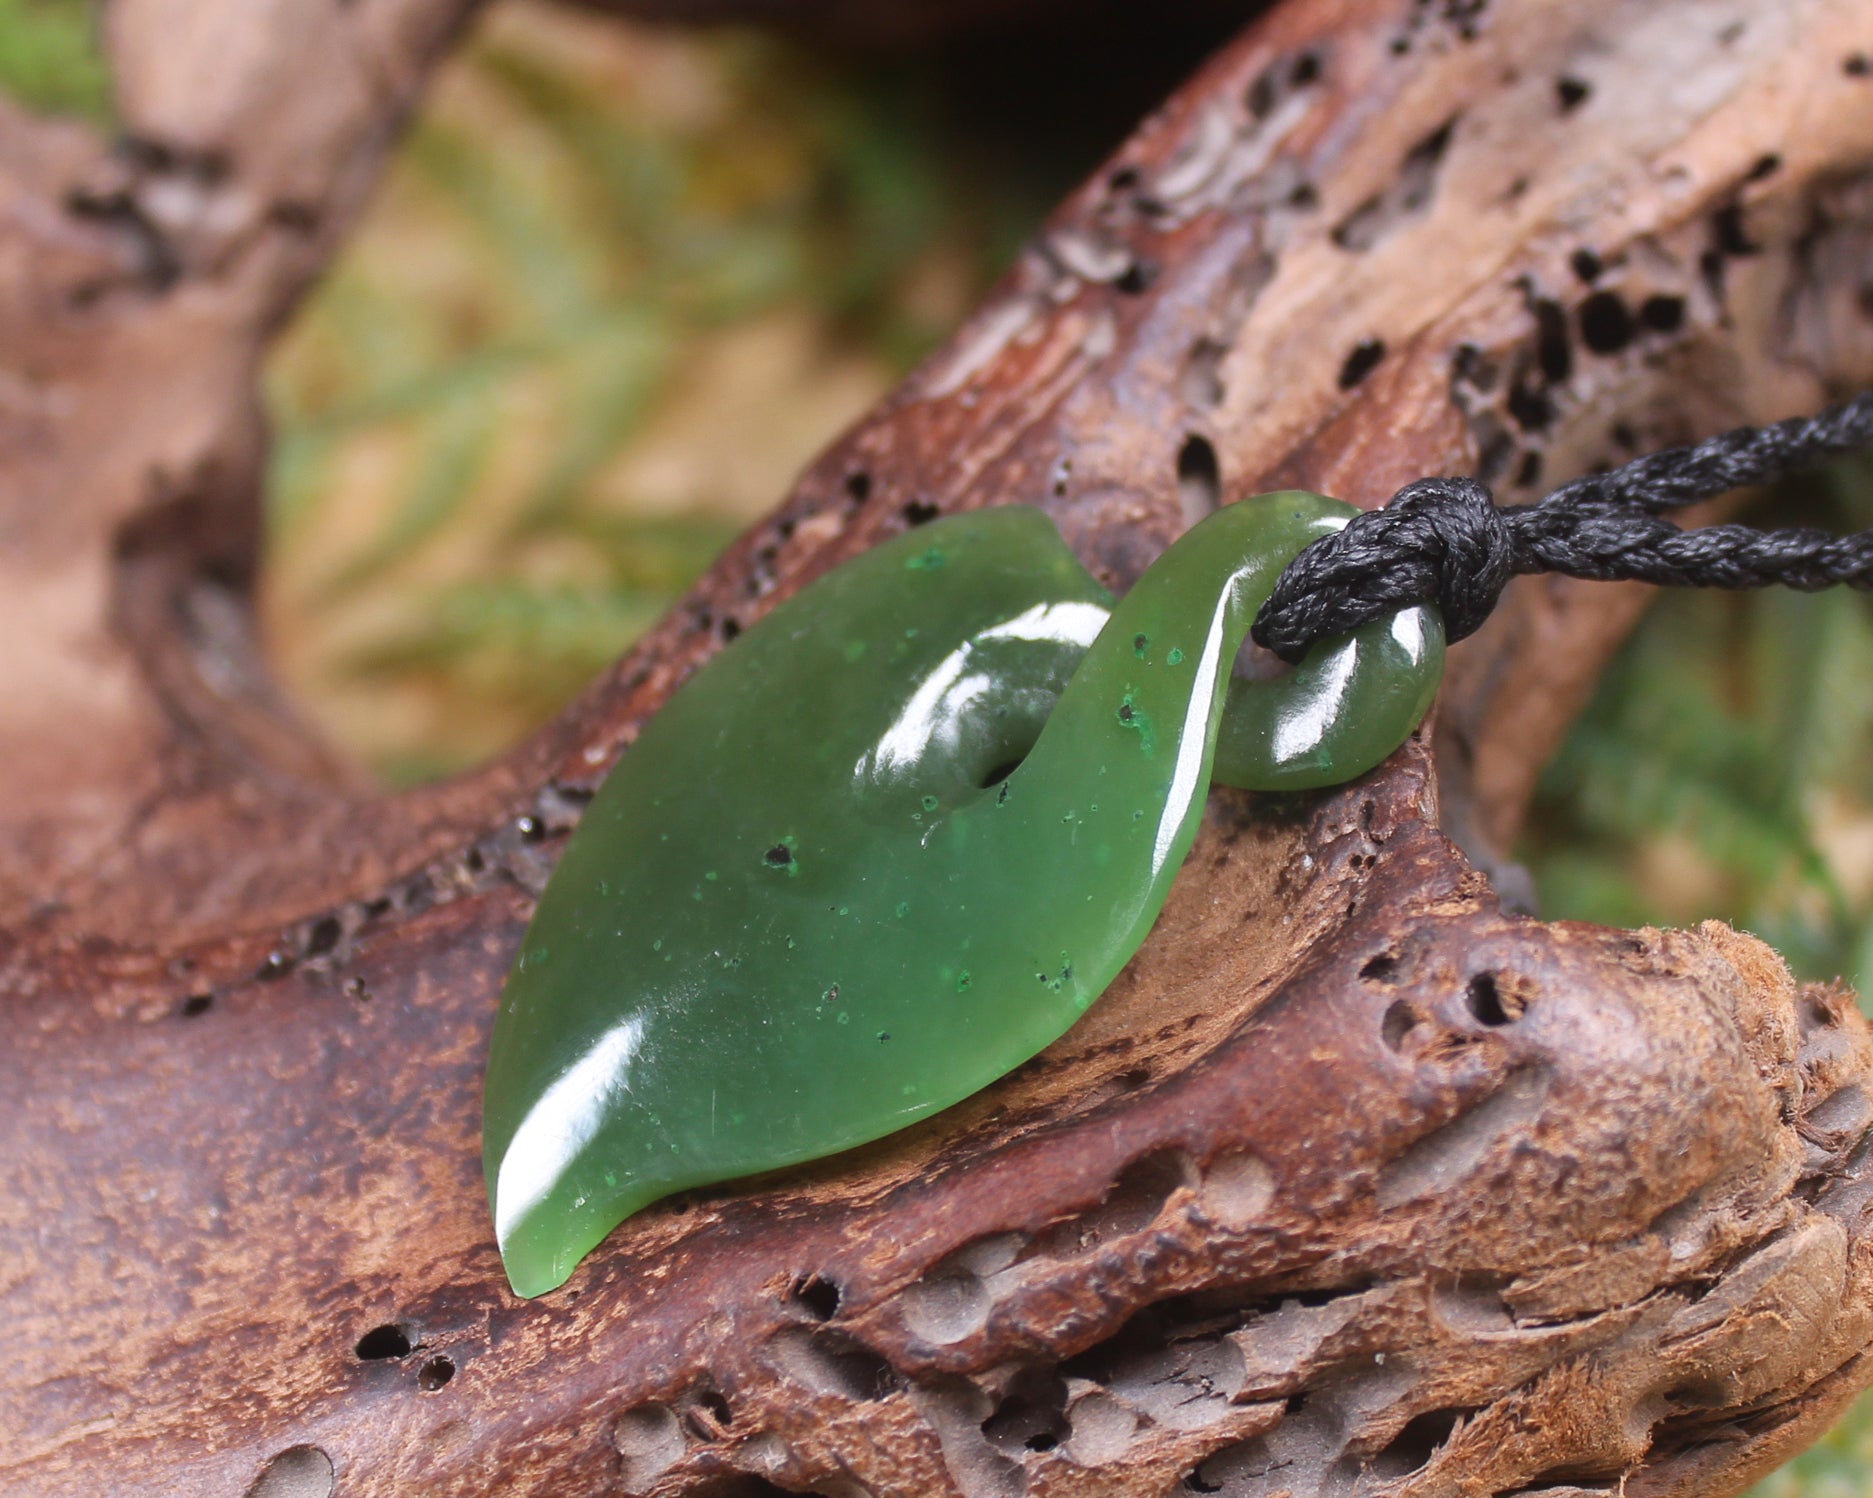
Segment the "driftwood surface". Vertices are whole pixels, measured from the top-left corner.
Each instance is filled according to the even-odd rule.
[[[839,560],[931,514],[1015,500],[1043,504],[1091,566],[1121,588],[1195,515],[1252,491],[1299,483],[1371,505],[1422,472],[1479,471],[1512,499],[1634,449],[1815,407],[1873,375],[1873,17],[1859,0],[1293,0],[1233,41],[1060,209],[982,310],[886,404],[834,446],[672,615],[547,731],[474,775],[390,798],[313,743],[269,686],[248,607],[259,556],[259,356],[356,215],[390,142],[470,8],[463,0],[115,0],[107,15],[127,144],[6,113],[0,122],[0,962],[9,1043],[0,1049],[0,1486],[9,1494],[963,1495],[1730,1494],[1802,1445],[1873,1377],[1873,1042],[1849,995],[1795,984],[1768,949],[1723,927],[1628,933],[1507,914],[1483,872],[1513,833],[1535,772],[1644,599],[1636,589],[1524,582],[1485,632],[1456,651],[1436,730],[1353,787],[1290,799],[1218,794],[1162,922],[1115,989],[1059,1044],[978,1098],[880,1145],[759,1183],[688,1194],[634,1219],[553,1296],[522,1304],[505,1290],[481,1193],[479,1070],[504,969],[565,830],[640,723],[727,635]]]

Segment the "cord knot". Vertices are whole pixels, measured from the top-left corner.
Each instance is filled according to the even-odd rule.
[[[1454,641],[1473,633],[1489,615],[1514,571],[1515,541],[1507,514],[1496,506],[1488,488],[1471,478],[1420,479],[1399,490],[1384,508],[1355,516],[1341,531],[1313,542],[1295,557],[1260,610],[1251,633],[1257,642],[1288,661],[1298,661],[1315,640],[1337,636],[1397,608],[1436,602],[1442,613],[1447,639]]]
[[[1662,514],[1750,484],[1770,482],[1846,454],[1873,451],[1873,391],[1815,415],[1726,432],[1687,446],[1656,452],[1561,486],[1537,504],[1498,510],[1484,485],[1469,478],[1424,479],[1405,486],[1381,509],[1354,516],[1343,529],[1304,548],[1279,578],[1250,631],[1257,642],[1293,663],[1315,640],[1339,636],[1403,607],[1435,602],[1442,611],[1447,639],[1456,641],[1474,632],[1492,611],[1511,575],[1541,573],[1687,587],[1752,588],[1780,584],[1810,591],[1839,584],[1873,591],[1873,530],[1840,537],[1805,529],[1760,530],[1730,523],[1682,530]]]

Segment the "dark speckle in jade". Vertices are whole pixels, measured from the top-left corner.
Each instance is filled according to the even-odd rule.
[[[1139,701],[1141,694],[1134,688],[1128,688],[1122,698],[1116,712],[1117,721],[1123,726],[1136,732],[1139,736],[1141,750],[1146,758],[1151,758],[1155,754],[1156,742],[1151,717]]]
[[[799,866],[793,851],[794,841],[790,836],[769,847],[763,855],[763,862],[766,867],[792,876],[798,876]]]

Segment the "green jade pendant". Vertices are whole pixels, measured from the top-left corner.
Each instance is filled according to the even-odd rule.
[[[1441,675],[1444,635],[1434,608],[1411,608],[1314,649],[1290,674],[1257,683],[1230,675],[1254,614],[1293,554],[1355,513],[1350,505],[1290,491],[1232,504],[1202,521],[1164,553],[1115,607],[1039,510],[1013,506],[944,518],[893,540],[827,574],[725,648],[650,721],[591,803],[538,904],[495,1025],[485,1091],[484,1163],[500,1251],[515,1292],[530,1297],[555,1289],[616,1224],[667,1193],[816,1159],[879,1138],[973,1094],[1060,1037],[1102,992],[1143,942],[1195,837],[1211,777],[1250,789],[1289,790],[1345,782],[1381,762],[1423,717]]]

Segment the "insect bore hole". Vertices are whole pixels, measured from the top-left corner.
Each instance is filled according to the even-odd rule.
[[[400,1324],[388,1323],[376,1327],[365,1333],[355,1345],[355,1354],[361,1361],[376,1361],[402,1358],[411,1352],[413,1345],[408,1329]]]

